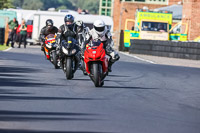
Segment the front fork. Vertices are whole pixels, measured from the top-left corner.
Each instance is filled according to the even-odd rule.
[[[79,66],[80,58],[79,57],[75,55],[76,56],[72,57],[72,60],[74,65],[72,66],[74,66],[73,69],[73,73],[77,70]],[[65,71],[66,67],[67,66],[63,66],[67,63],[65,63],[65,58],[69,58],[66,56],[61,55],[60,64],[61,62],[60,66],[61,65],[63,70]],[[75,65],[74,63],[75,60]]]
[[[44,49],[44,53],[45,55],[48,60],[50,59],[49,51],[45,46]]]

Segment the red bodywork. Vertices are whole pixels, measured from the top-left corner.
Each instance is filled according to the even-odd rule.
[[[105,51],[103,47],[103,43],[99,43],[101,44],[97,46],[93,46],[91,47],[87,45],[86,48],[85,53],[84,51],[84,56],[85,68],[88,74],[90,74],[91,73],[89,68],[90,66],[90,62],[101,62],[103,70],[103,73],[106,73],[108,70],[108,57],[107,59]]]

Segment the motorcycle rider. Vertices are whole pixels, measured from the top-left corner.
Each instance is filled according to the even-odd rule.
[[[64,20],[65,24],[61,25],[58,31],[56,41],[57,39],[57,43],[60,45],[63,39],[64,41],[68,36],[69,38],[69,36],[74,38],[74,39],[78,41],[77,43],[81,46],[82,43],[84,39],[83,34],[84,34],[84,30],[83,30],[85,26],[84,25],[82,21],[80,21],[74,22],[74,17],[70,14],[69,14],[65,16]]]
[[[83,23],[80,21],[74,22],[74,17],[70,14],[69,14],[64,17],[64,24],[60,26],[57,34],[56,40],[59,47],[58,46],[59,50],[59,52],[58,55],[60,60],[62,57],[61,47],[61,43],[64,41],[67,41],[66,38],[71,37],[75,39],[74,41],[76,41],[73,43],[77,44],[77,48],[80,49],[79,44],[80,46],[83,38],[82,37],[81,30],[82,32]],[[81,62],[80,61],[80,54],[77,54],[76,56],[78,61],[77,63]],[[77,64],[76,66],[78,66]]]
[[[80,57],[81,61],[79,65],[80,69],[83,71],[84,75],[87,75],[87,73],[85,69],[84,68],[84,62],[83,64],[84,60],[84,43],[86,40],[86,36],[88,33],[90,29],[84,25],[83,21],[80,20],[76,22],[77,39],[79,44],[80,49],[81,47],[81,52]]]
[[[44,26],[41,30],[39,38],[40,42],[42,42],[41,47],[41,51],[44,51],[45,39],[46,36],[50,34],[56,34],[58,32],[58,28],[54,26],[53,25],[53,20],[49,19],[47,19],[46,22],[46,26]]]
[[[77,38],[79,45],[81,48],[82,50],[84,47],[84,43],[86,40],[86,35],[88,34],[89,30],[89,28],[84,25],[83,21],[80,20],[76,22],[76,26]]]
[[[84,50],[86,46],[86,43],[87,45],[90,41],[91,40],[97,40],[95,41],[99,40],[104,44],[104,48],[106,52],[107,55],[110,56],[108,67],[108,71],[110,72],[112,71],[111,68],[112,64],[118,60],[119,60],[120,56],[119,55],[112,47],[114,46],[114,41],[113,43],[111,32],[107,28],[103,20],[96,20],[93,24],[93,29],[90,30],[86,37],[86,41],[84,43]]]

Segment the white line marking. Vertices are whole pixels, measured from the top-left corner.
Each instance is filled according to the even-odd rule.
[[[136,59],[147,62],[153,64],[157,64],[155,62],[141,58],[133,55],[130,55],[130,54],[119,51],[119,53],[126,55],[130,57],[136,58]]]
[[[8,51],[12,49],[12,47],[7,48],[9,49],[3,50],[4,51]]]

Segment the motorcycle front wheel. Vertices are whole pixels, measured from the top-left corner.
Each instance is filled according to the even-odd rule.
[[[96,62],[95,61],[92,65],[93,75],[93,80],[95,87],[101,87],[103,84],[102,85],[103,81],[102,83],[101,78],[102,72],[101,74],[102,70],[102,67],[100,63]]]
[[[66,60],[65,61],[66,65],[65,64],[66,68],[66,78],[68,79],[72,79],[73,77],[72,63],[72,59],[69,57],[64,59]]]

